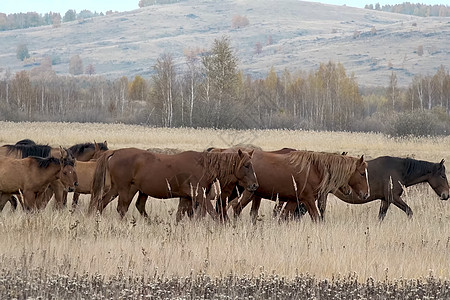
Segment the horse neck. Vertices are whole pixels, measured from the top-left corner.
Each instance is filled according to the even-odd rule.
[[[433,163],[424,161],[420,161],[411,159],[405,159],[404,164],[404,170],[402,176],[403,184],[407,187],[420,183],[427,181],[431,172],[433,167]]]
[[[215,164],[210,162],[212,161],[207,158],[208,166],[206,166],[207,170],[207,182],[211,182],[218,179],[222,186],[238,180],[235,176],[236,170],[240,161],[234,158],[234,153],[225,154],[231,156],[234,164],[232,171],[228,172],[230,165],[231,161],[222,157],[224,157],[222,153],[209,153],[206,155],[212,156],[216,156],[220,159],[214,160]]]
[[[61,171],[61,165],[57,164],[50,164],[48,167],[44,168],[39,168],[36,161],[35,163],[39,173],[38,173],[37,177],[39,182],[41,182],[44,184],[46,184],[58,179]]]
[[[59,158],[60,160],[61,156],[61,152],[59,148],[51,148],[50,155],[51,156],[57,158]]]

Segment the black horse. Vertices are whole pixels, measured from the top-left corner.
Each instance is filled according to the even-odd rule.
[[[381,204],[378,217],[383,220],[391,203],[398,207],[406,213],[408,217],[412,217],[413,213],[411,209],[401,198],[403,191],[403,187],[408,187],[420,183],[427,182],[442,200],[447,200],[449,197],[449,187],[444,164],[444,160],[438,163],[434,163],[426,161],[409,158],[403,158],[384,156],[368,161],[368,178],[370,190],[370,197],[364,200],[353,193],[349,195],[344,195],[338,191],[333,194],[345,202],[352,204],[361,204],[370,202],[379,199],[381,200]],[[322,218],[324,218],[327,198],[318,199],[318,207]]]

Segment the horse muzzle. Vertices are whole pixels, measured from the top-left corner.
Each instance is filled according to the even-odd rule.
[[[441,198],[439,199],[444,200],[448,200],[449,198],[449,194],[445,192],[444,191],[441,195]]]
[[[247,188],[248,191],[253,192],[254,192],[258,189],[259,185],[256,183],[249,185]]]
[[[361,193],[360,196],[362,200],[367,200],[369,198],[370,194],[368,193]]]

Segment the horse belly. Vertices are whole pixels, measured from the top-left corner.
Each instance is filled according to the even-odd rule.
[[[21,179],[22,178],[12,178],[14,177],[10,174],[6,175],[1,175],[0,178],[0,192],[7,193],[15,193],[19,191],[19,189],[24,189],[24,185]]]

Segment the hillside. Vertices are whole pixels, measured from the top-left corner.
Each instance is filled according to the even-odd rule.
[[[391,71],[396,71],[399,85],[407,86],[416,74],[433,75],[441,64],[449,68],[450,54],[450,18],[423,18],[349,7],[328,5],[311,2],[290,0],[253,2],[236,0],[216,1],[196,1],[190,0],[168,5],[158,5],[87,20],[64,23],[58,28],[47,26],[12,31],[0,32],[0,79],[8,68],[14,73],[20,70],[33,68],[16,59],[16,47],[22,43],[27,44],[31,56],[38,61],[43,57],[50,56],[57,62],[52,68],[59,74],[67,74],[70,57],[78,53],[83,60],[84,65],[93,64],[97,73],[111,78],[140,75],[148,78],[157,58],[165,52],[171,53],[181,70],[184,64],[183,51],[198,48],[209,49],[214,39],[226,35],[230,36],[241,69],[255,77],[264,76],[273,65],[278,72],[288,68],[291,72],[315,70],[321,62],[341,62],[349,74],[354,73],[359,84],[368,86],[387,85]],[[246,16],[250,25],[240,28],[232,28],[232,18],[237,15]],[[261,53],[255,54],[255,46],[259,42],[262,46]],[[422,44],[423,56],[418,55],[417,50]],[[268,45],[267,40],[273,41]]]

